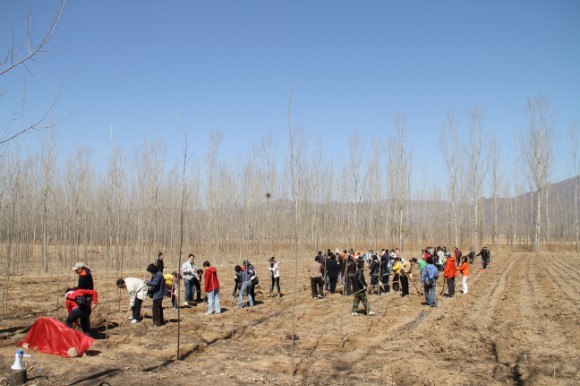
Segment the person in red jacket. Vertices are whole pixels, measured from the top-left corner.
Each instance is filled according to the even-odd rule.
[[[206,261],[202,264],[205,268],[204,279],[204,292],[206,293],[208,301],[208,310],[207,315],[216,314],[220,314],[221,312],[220,304],[219,287],[219,283],[217,275],[217,271],[216,267],[211,267],[210,261]]]
[[[65,321],[67,326],[72,328],[73,324],[79,319],[83,333],[90,336],[91,329],[90,322],[90,316],[92,311],[98,303],[98,296],[97,291],[85,289],[69,289],[66,290],[65,298],[68,315]]]
[[[467,281],[470,274],[469,264],[468,264],[467,260],[467,256],[463,256],[465,257],[462,257],[462,262],[460,268],[459,266],[459,271],[461,272],[463,277],[462,280],[462,286],[463,290],[462,291],[463,295],[467,294],[468,290],[468,288]]]
[[[447,297],[453,297],[455,292],[455,277],[457,274],[457,269],[456,264],[455,257],[450,254],[451,253],[446,253],[446,261],[444,271],[444,277],[446,281],[448,289]]]

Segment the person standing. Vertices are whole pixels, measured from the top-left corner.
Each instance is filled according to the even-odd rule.
[[[219,290],[219,282],[216,267],[211,267],[210,261],[206,261],[202,264],[205,269],[204,276],[204,291],[207,295],[208,301],[208,308],[207,315],[216,314],[220,314],[221,312]]]
[[[158,257],[155,263],[156,266],[161,273],[165,272],[164,271],[164,262],[163,257],[164,259],[164,254],[163,252],[159,252],[158,255]]]
[[[183,275],[184,280],[185,294],[184,305],[192,305],[196,306],[197,304],[193,300],[195,287],[195,279],[197,268],[194,263],[195,256],[190,253],[187,260],[183,263],[181,268]]]
[[[455,292],[455,277],[457,274],[457,269],[455,259],[456,258],[449,253],[445,254],[446,259],[444,271],[444,276],[448,289],[447,297],[453,297]]]
[[[389,282],[390,274],[390,257],[387,251],[383,249],[380,259],[380,283],[382,283],[382,287],[380,289],[379,294],[383,293],[388,294],[390,293],[390,286]]]
[[[479,253],[475,256],[481,256],[483,268],[485,270],[487,266],[489,263],[490,254],[488,249],[486,248],[488,247],[483,247]]]
[[[308,270],[311,283],[311,291],[313,300],[320,299],[324,298],[323,291],[323,284],[324,286],[323,278],[324,274],[322,265],[319,260],[319,256],[316,256],[313,263],[312,262]]]
[[[79,319],[83,333],[91,337],[91,332],[90,317],[92,309],[94,309],[98,303],[98,295],[96,291],[87,289],[74,289],[70,288],[65,291],[65,300],[68,313],[65,323],[68,327],[72,328],[73,324]]]
[[[377,255],[373,253],[369,259],[370,261],[369,267],[370,277],[370,283],[371,285],[368,292],[370,294],[376,290],[377,294],[381,293],[379,287],[380,264],[379,259]]]
[[[85,264],[81,262],[77,262],[72,269],[78,276],[78,282],[77,289],[81,289],[94,290],[93,280],[91,272],[89,268]]]
[[[432,307],[436,307],[435,300],[435,293],[436,281],[439,275],[439,272],[437,268],[433,263],[433,257],[429,256],[426,260],[426,264],[425,268],[421,272],[421,281],[424,285],[424,291],[427,305]]]
[[[270,296],[274,295],[273,294],[274,288],[276,286],[278,294],[277,297],[279,298],[281,297],[280,284],[280,274],[279,265],[276,261],[274,256],[273,256],[268,260],[271,266],[267,269],[270,271],[271,275],[271,281]]]
[[[162,303],[164,297],[166,292],[166,285],[164,277],[162,273],[155,264],[148,264],[147,270],[152,276],[150,280],[145,283],[147,286],[152,287],[152,294],[153,303],[152,307],[153,319],[153,326],[162,326],[164,323]]]
[[[411,271],[412,266],[410,262],[408,261],[404,261],[406,262],[401,263],[400,277],[401,289],[401,296],[408,296],[409,294],[409,278]]]
[[[392,287],[394,291],[399,292],[401,289],[401,281],[400,277],[401,267],[401,258],[399,257],[395,257],[395,260],[392,269],[393,276]]]
[[[468,287],[467,282],[469,275],[470,277],[470,272],[469,265],[467,261],[467,257],[465,256],[463,257],[462,258],[462,262],[460,267],[459,268],[460,273],[461,271],[462,277],[462,294],[464,295],[468,293]]]
[[[251,284],[251,280],[248,274],[248,270],[241,267],[238,264],[235,268],[237,277],[239,274],[239,281],[241,282],[241,286],[239,295],[239,299],[237,304],[237,308],[243,308],[243,298],[244,294],[247,294],[248,299],[250,307],[254,306],[253,298],[250,290]]]
[[[327,261],[327,276],[329,283],[329,289],[330,293],[334,294],[336,292],[336,288],[340,272],[340,267],[336,260],[336,257],[333,253]]]
[[[132,318],[131,323],[134,324],[138,323],[141,319],[141,307],[144,299],[147,293],[147,287],[144,281],[140,279],[136,278],[129,277],[124,279],[117,279],[117,287],[128,291],[130,298],[130,308],[132,312]]]
[[[353,305],[351,315],[355,316],[359,316],[358,310],[360,302],[362,302],[364,306],[366,315],[370,316],[376,314],[370,310],[370,306],[366,294],[366,289],[367,285],[365,280],[363,271],[364,269],[364,261],[360,259],[357,263],[357,268],[355,272],[354,279],[354,292]]]

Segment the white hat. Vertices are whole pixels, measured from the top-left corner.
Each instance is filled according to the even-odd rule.
[[[81,262],[77,262],[73,267],[72,270],[75,271],[82,268],[86,268],[86,265],[85,264]]]

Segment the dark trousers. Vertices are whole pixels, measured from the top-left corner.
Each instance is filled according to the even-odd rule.
[[[194,281],[196,296],[196,300],[199,302],[201,302],[201,286],[200,281],[195,278],[194,278],[193,282]],[[192,296],[192,301],[193,299],[193,294]]]
[[[255,287],[256,285],[255,280],[252,280],[249,288],[249,292],[251,295],[254,302],[256,301],[255,292]]]
[[[448,296],[449,297],[450,297],[454,296],[455,290],[455,278],[447,278]]]
[[[138,298],[135,298],[134,304],[132,308],[132,315],[133,319],[140,320],[141,316],[141,308],[143,300]]]
[[[390,287],[389,283],[390,275],[387,274],[382,276],[381,281],[383,284],[382,288],[382,292],[387,293],[391,292],[390,291]]]
[[[378,274],[371,274],[370,286],[368,290],[368,292],[369,294],[374,293],[375,289],[376,290],[378,294],[379,290],[378,288],[379,282],[379,278]]]
[[[276,286],[278,294],[280,294],[280,288],[279,277],[275,277],[271,276],[271,287],[270,292],[272,292],[274,291],[274,287]]]
[[[193,301],[194,290],[195,288],[195,283],[193,279],[185,279],[184,282],[185,294],[185,298],[184,300],[188,302]]]
[[[82,329],[84,333],[90,333],[91,329],[90,322],[91,309],[90,306],[78,306],[77,308],[73,309],[66,319],[65,322],[67,326],[72,328],[73,323],[80,318],[80,322]]]
[[[486,258],[482,259],[483,270],[484,268],[485,270],[488,264],[489,263],[487,258]]]
[[[160,299],[155,299],[154,298],[152,307],[153,319],[153,325],[158,326],[164,325],[163,324],[163,311],[162,304],[163,298],[158,298]]]
[[[410,295],[409,294],[409,284],[407,275],[403,274],[400,275],[400,279],[402,290],[402,296]]]
[[[329,287],[330,293],[335,293],[338,280],[338,276],[330,275],[328,276],[329,280]]]
[[[312,297],[314,298],[319,297],[317,296],[323,297],[323,288],[324,282],[322,278],[311,278],[311,285]]]
[[[346,293],[349,295],[353,293],[354,291],[354,274],[347,274],[346,281]]]

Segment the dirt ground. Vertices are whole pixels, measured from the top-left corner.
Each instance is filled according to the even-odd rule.
[[[127,293],[123,291],[120,306],[112,277],[107,285],[101,272],[95,272],[95,286],[101,297],[101,304],[90,319],[99,336],[86,356],[71,359],[32,351],[33,360],[27,359],[29,385],[110,385],[157,384],[186,385],[200,382],[204,384],[291,384],[474,385],[580,385],[580,276],[579,255],[571,253],[536,254],[522,253],[494,253],[491,265],[483,272],[479,264],[472,266],[468,295],[462,295],[459,276],[456,297],[440,297],[441,284],[437,290],[438,308],[428,308],[410,285],[412,296],[402,298],[395,294],[368,297],[375,316],[351,316],[352,297],[333,294],[322,300],[311,300],[307,281],[301,275],[311,257],[305,257],[299,268],[299,289],[294,295],[294,262],[282,259],[282,299],[267,298],[269,283],[265,266],[256,265],[263,281],[257,296],[259,304],[253,308],[236,310],[232,301],[233,274],[218,266],[224,314],[205,317],[206,304],[173,311],[168,300],[164,299],[166,326],[152,327],[150,300],[145,301],[145,321],[134,326],[124,320],[128,303]],[[8,311],[0,325],[0,384],[7,384],[17,345],[36,318],[50,316],[63,321],[66,315],[58,292],[68,284],[47,276],[11,277]],[[178,315],[181,319],[180,361],[176,360]],[[299,340],[293,344],[284,338],[292,332],[294,322]]]

